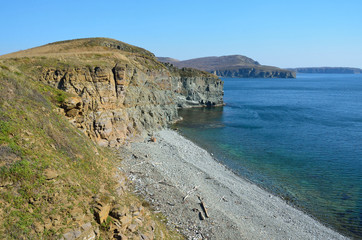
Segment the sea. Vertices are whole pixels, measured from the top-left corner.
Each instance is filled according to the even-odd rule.
[[[297,79],[275,79],[221,78],[224,82],[224,101],[226,105],[222,107],[182,109],[178,113],[185,119],[175,125],[182,135],[209,151],[218,160],[236,173],[270,192],[279,196],[291,205],[300,209],[326,225],[347,236],[357,239],[362,239],[362,74],[297,74]]]

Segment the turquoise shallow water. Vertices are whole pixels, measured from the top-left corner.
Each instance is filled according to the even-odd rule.
[[[342,233],[355,238],[362,238],[362,75],[306,74],[298,74],[297,79],[224,79],[224,101],[228,104],[223,107],[180,110],[180,115],[185,119],[177,125],[183,135],[210,151],[222,162],[239,174],[249,179],[264,188],[281,196],[289,202]]]

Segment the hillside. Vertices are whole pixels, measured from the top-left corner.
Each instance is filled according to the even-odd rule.
[[[357,68],[341,67],[309,67],[305,68],[289,68],[289,70],[294,71],[298,73],[326,73],[345,74],[360,74],[362,73],[362,69]]]
[[[138,198],[130,192],[128,181],[118,167],[123,157],[117,155],[116,148],[129,142],[147,139],[155,129],[161,128],[178,119],[177,108],[182,107],[214,105],[222,104],[222,81],[211,74],[191,69],[180,70],[163,64],[157,61],[152,53],[145,50],[113,39],[97,38],[73,40],[58,42],[27,50],[0,56],[0,239],[112,239],[183,239],[181,235],[165,226],[163,215],[152,213],[148,203]]]
[[[293,71],[281,69],[276,67],[260,65],[257,61],[242,55],[229,55],[230,56],[196,58],[188,60],[181,61],[170,58],[158,57],[158,60],[162,62],[168,62],[179,68],[189,67],[209,72],[221,77],[234,77],[257,78],[295,78],[295,74]]]

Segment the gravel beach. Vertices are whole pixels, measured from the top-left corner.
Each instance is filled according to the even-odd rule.
[[[271,194],[246,180],[239,177],[218,162],[206,151],[172,130],[162,130],[154,134],[156,142],[147,141],[133,143],[120,149],[120,154],[123,159],[121,169],[125,171],[134,186],[135,192],[143,196],[152,206],[156,211],[160,211],[167,217],[169,225],[185,234],[190,239],[338,239],[347,239],[347,238],[326,227],[304,213],[290,206],[278,197]]]

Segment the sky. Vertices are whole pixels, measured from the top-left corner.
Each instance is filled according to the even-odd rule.
[[[238,54],[250,57],[262,64],[283,67],[310,67],[327,66],[362,67],[362,0],[274,0],[229,0],[173,0],[120,0],[116,1],[68,0],[1,0],[0,9],[1,34],[0,41],[0,55],[62,40],[91,37],[109,37],[147,49],[157,56],[170,57],[182,60],[200,57]]]

